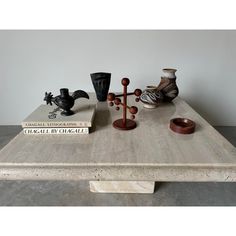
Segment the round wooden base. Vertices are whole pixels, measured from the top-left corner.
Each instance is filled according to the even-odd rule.
[[[120,130],[130,130],[136,128],[136,122],[132,120],[128,119],[126,119],[126,124],[124,127],[123,120],[124,119],[117,119],[119,120],[115,120],[113,123],[113,127]]]

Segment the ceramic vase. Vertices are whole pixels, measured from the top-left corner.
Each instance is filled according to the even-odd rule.
[[[170,102],[179,95],[179,90],[176,83],[176,76],[175,74],[177,70],[176,69],[172,69],[166,68],[167,69],[163,69],[164,76],[162,78],[161,76],[161,80],[157,88],[158,90],[162,91],[164,97],[164,101],[169,102]]]
[[[147,108],[152,109],[157,107],[163,100],[163,96],[162,92],[158,90],[156,86],[147,86],[145,90],[143,92],[140,97],[140,101],[143,103],[145,108]]]
[[[98,101],[105,101],[107,100],[107,96],[109,89],[111,77],[111,73],[101,72],[96,72],[98,73],[94,73],[90,74],[91,78],[96,94]]]

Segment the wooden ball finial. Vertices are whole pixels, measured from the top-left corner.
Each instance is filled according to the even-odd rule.
[[[131,81],[127,78],[123,78],[121,82],[123,86],[128,86],[130,82]]]
[[[138,112],[138,108],[134,106],[131,106],[129,110],[131,114],[136,114]]]
[[[142,94],[142,90],[139,89],[135,89],[134,94],[138,97]]]
[[[114,101],[115,97],[115,94],[113,93],[109,93],[107,97],[108,101]]]
[[[121,103],[121,99],[119,98],[115,98],[114,102],[117,106],[118,105]]]

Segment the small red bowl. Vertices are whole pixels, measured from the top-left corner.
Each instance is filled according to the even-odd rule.
[[[194,121],[191,120],[186,118],[175,118],[170,120],[170,129],[175,132],[177,133],[184,134],[190,134],[194,132],[195,130],[195,126],[196,126]]]

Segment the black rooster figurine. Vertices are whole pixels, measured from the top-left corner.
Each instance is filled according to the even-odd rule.
[[[85,98],[89,99],[89,96],[85,91],[81,90],[76,90],[70,97],[69,92],[69,91],[67,88],[64,88],[60,89],[60,95],[59,95],[55,97],[54,98],[50,91],[49,93],[45,92],[44,102],[45,101],[47,102],[45,103],[52,105],[52,101],[53,102],[60,108],[64,110],[61,113],[61,115],[65,116],[69,116],[74,114],[74,113],[71,109],[74,105],[74,101],[79,98]]]

